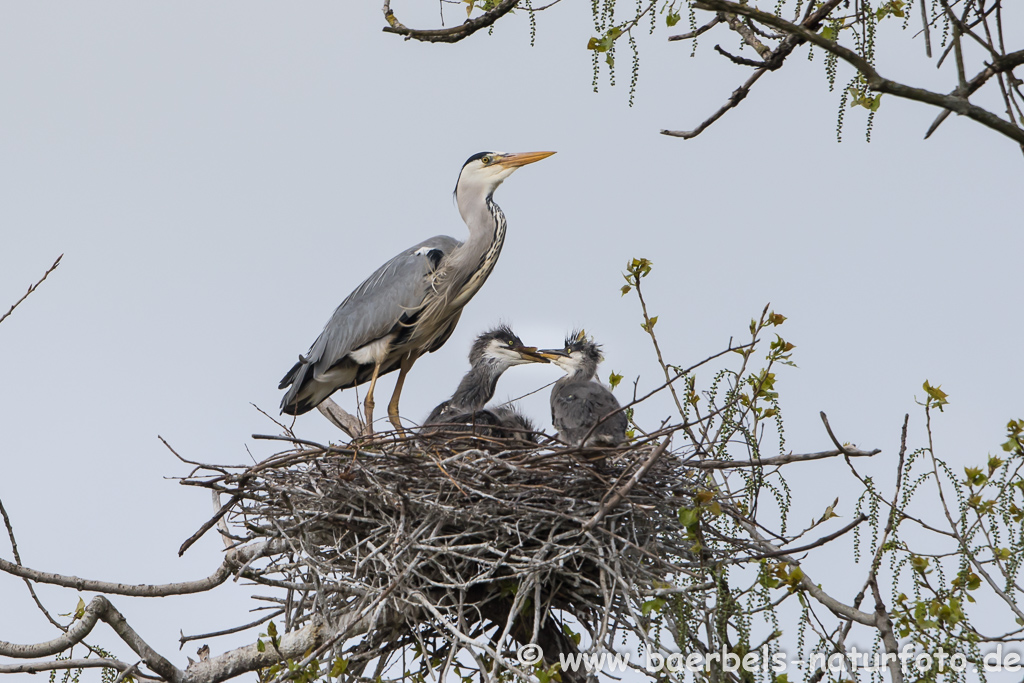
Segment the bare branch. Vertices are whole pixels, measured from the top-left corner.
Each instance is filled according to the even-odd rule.
[[[959,97],[949,96],[896,82],[881,76],[868,60],[855,52],[808,29],[752,7],[727,0],[696,0],[694,7],[707,10],[731,12],[744,15],[782,31],[798,36],[842,59],[858,70],[871,90],[944,108],[968,117],[1024,145],[1024,131],[1012,121],[1008,121]]]
[[[218,523],[232,506],[240,500],[240,494],[235,494],[226,503],[221,506],[217,512],[180,546],[178,553],[179,557],[183,555],[187,549],[206,533],[207,531]],[[219,497],[218,493],[214,492],[215,496]]]
[[[720,16],[716,15],[711,21],[695,30],[682,34],[674,35],[669,37],[667,41],[675,41],[688,40],[699,36],[709,30],[723,21]]]
[[[515,8],[519,0],[503,0],[491,10],[478,17],[470,19],[458,26],[449,28],[428,30],[414,29],[405,26],[397,19],[390,7],[390,0],[386,0],[383,9],[385,18],[389,25],[383,28],[384,32],[393,33],[404,36],[408,39],[413,39],[428,42],[441,42],[452,43],[460,41],[479,30],[490,26],[500,18]]]
[[[57,268],[61,261],[63,254],[57,257],[57,258],[53,264],[35,284],[30,285],[25,295],[24,295],[10,307],[10,309],[2,316],[0,316],[0,323],[2,323],[6,318],[12,314],[15,309],[45,281],[48,276]]]
[[[50,656],[61,652],[82,641],[93,629],[98,620],[102,620],[110,625],[126,644],[142,658],[150,668],[168,681],[181,682],[184,674],[159,655],[135,633],[124,618],[104,596],[96,596],[85,609],[81,618],[72,624],[65,633],[50,641],[28,645],[21,645],[0,641],[0,655],[15,658],[33,658]]]
[[[357,418],[343,409],[329,397],[317,405],[317,409],[331,422],[345,433],[351,438],[356,438],[362,434],[362,428]]]
[[[209,577],[195,581],[155,585],[139,584],[128,584],[82,579],[74,576],[68,576],[31,569],[0,558],[0,571],[41,583],[62,586],[82,591],[90,591],[137,597],[161,597],[205,592],[223,583],[231,576],[233,571],[260,557],[280,552],[285,548],[282,542],[274,540],[250,544],[227,552],[223,564]]]
[[[782,556],[782,555],[800,553],[820,547],[840,537],[868,519],[865,515],[861,514],[856,517],[853,521],[835,532],[822,537],[812,543],[802,546],[796,548],[774,551],[748,557],[734,558],[731,563],[740,563]]]
[[[130,665],[119,660],[107,658],[76,658],[74,659],[61,659],[32,662],[10,665],[0,665],[0,674],[23,673],[36,673],[59,670],[71,670],[91,668],[108,668],[117,670],[123,673],[138,665]],[[152,681],[159,680],[140,674],[136,670],[132,675],[139,680]]]
[[[800,587],[812,597],[839,617],[855,621],[864,625],[873,627],[877,626],[875,615],[866,613],[853,607],[840,602],[827,593],[804,572],[800,582]],[[783,551],[761,535],[755,527],[748,521],[741,519],[738,520],[755,542],[775,557],[778,557],[794,567],[799,567],[800,563]]]
[[[683,131],[664,129],[659,132],[664,135],[689,139],[696,137],[745,99],[754,83],[766,72],[780,68],[788,56],[800,44],[805,41],[802,37],[790,33],[776,49],[764,57],[765,63],[747,79],[745,83],[734,91],[724,105],[692,131]],[[808,3],[808,13],[801,25],[815,31],[833,9],[844,0],[826,0],[812,12],[813,3]],[[669,38],[680,40],[697,35],[715,24],[709,23],[693,36],[689,34]],[[718,21],[725,21],[725,14],[719,11],[714,18]],[[723,49],[717,49],[731,58]],[[752,62],[748,66],[757,65]]]
[[[664,129],[659,132],[664,135],[686,139],[690,139],[699,135],[733,108],[737,106],[749,94],[750,88],[769,70],[766,68],[760,68],[751,75],[743,85],[733,91],[725,105],[724,105],[696,128],[690,131],[683,131]]]
[[[615,490],[610,498],[603,504],[601,508],[583,527],[585,531],[591,531],[605,516],[611,510],[626,496],[633,487],[647,472],[667,448],[670,438],[665,438],[662,442],[651,454],[622,487]]]
[[[181,633],[179,638],[180,648],[183,648],[184,644],[191,641],[204,640],[240,632],[253,628],[281,615],[284,611],[283,608],[269,613],[259,619],[243,625],[218,631],[207,633],[187,636]]]
[[[0,512],[7,530],[15,562],[18,566],[22,566],[22,562],[18,548],[13,526],[1,499],[0,501]],[[62,631],[66,629],[66,626],[58,622],[49,612],[38,597],[31,581],[27,578],[22,577],[33,601],[44,616],[51,624]]]
[[[842,455],[853,457],[872,457],[882,452],[878,449],[867,451],[848,448],[844,450],[834,450],[803,454],[788,454],[754,460],[735,461],[731,460],[701,460],[688,463],[691,468],[718,470],[752,467],[765,467],[778,466],[796,462],[801,462],[832,458]]]
[[[899,645],[895,635],[889,615],[881,596],[873,569],[870,575],[870,584],[875,600],[875,608],[876,626],[881,636],[887,654],[897,655],[899,649]],[[901,664],[898,657],[890,658],[888,664],[893,683],[903,683],[903,674]]]
[[[1007,55],[996,60],[980,72],[967,83],[965,88],[958,87],[950,93],[950,97],[968,97],[978,90],[991,78],[1001,72],[1011,72],[1014,67],[1024,64],[1024,49]],[[941,112],[926,132],[924,138],[928,139],[947,118],[952,113],[951,109]]]

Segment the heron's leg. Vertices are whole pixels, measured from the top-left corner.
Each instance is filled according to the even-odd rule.
[[[402,431],[402,427],[398,411],[398,405],[399,399],[404,383],[407,374],[417,359],[419,354],[409,353],[400,362],[400,371],[388,409],[389,419],[398,431]]]
[[[367,435],[373,435],[373,418],[372,416],[375,403],[373,398],[374,394],[375,384],[378,379],[381,363],[377,362],[374,366],[368,391],[364,403],[364,407],[366,423],[365,427]]]

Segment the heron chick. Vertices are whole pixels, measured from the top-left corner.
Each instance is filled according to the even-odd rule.
[[[476,426],[495,428],[486,430],[487,435],[503,438],[514,436],[519,432],[533,432],[533,423],[511,406],[501,406],[484,410],[486,404],[493,398],[497,383],[503,373],[512,366],[530,363],[545,363],[550,362],[533,347],[527,347],[508,326],[503,325],[478,336],[471,348],[469,356],[470,370],[465,374],[451,397],[434,408],[426,421],[427,425],[445,425],[460,431],[459,427],[468,424]]]
[[[453,332],[463,308],[485,282],[500,255],[506,232],[506,218],[492,197],[498,186],[519,167],[544,159],[555,152],[509,153],[483,152],[470,157],[462,168],[455,190],[456,205],[470,233],[466,243],[444,235],[430,238],[404,251],[380,267],[337,307],[318,339],[281,380],[279,389],[288,389],[281,402],[281,412],[297,416],[309,412],[337,390],[370,382],[364,404],[367,431],[372,432],[375,382],[381,375],[400,370],[388,410],[390,422],[400,430],[398,404],[405,377],[419,356],[439,349]],[[365,256],[357,252],[348,259],[357,261]]]
[[[566,339],[564,349],[546,349],[538,352],[566,372],[566,376],[556,381],[550,396],[553,426],[558,430],[557,439],[574,446],[617,445],[625,443],[628,420],[619,403],[610,390],[595,379],[598,365],[603,359],[600,346],[586,336],[583,330],[571,333]]]

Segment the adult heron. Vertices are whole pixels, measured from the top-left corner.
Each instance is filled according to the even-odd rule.
[[[283,413],[298,415],[308,412],[337,390],[370,382],[364,404],[367,430],[371,432],[375,384],[380,375],[399,369],[399,376],[387,411],[392,425],[401,430],[397,406],[406,375],[421,354],[439,349],[453,332],[464,306],[480,288],[494,268],[506,235],[506,218],[493,199],[493,193],[502,182],[518,168],[551,156],[554,152],[517,153],[481,152],[470,157],[462,168],[454,193],[458,209],[470,233],[465,243],[445,235],[430,238],[398,254],[370,276],[338,306],[318,338],[281,381],[279,389],[289,388],[280,405]]]
[[[543,349],[539,353],[566,372],[566,376],[556,381],[550,396],[553,426],[558,430],[558,439],[571,445],[620,445],[626,441],[625,433],[628,421],[617,400],[610,390],[595,379],[597,367],[603,359],[600,346],[586,336],[583,330],[571,333],[566,339],[564,349]]]
[[[533,431],[532,423],[511,406],[500,406],[485,410],[486,404],[493,398],[498,380],[507,369],[514,366],[529,363],[548,363],[547,359],[539,354],[536,347],[527,347],[506,324],[478,335],[469,352],[470,370],[465,374],[451,397],[435,407],[427,419],[425,425],[448,425],[457,431],[459,426],[469,423],[475,426],[497,428],[484,431],[497,436],[506,436],[522,431]]]

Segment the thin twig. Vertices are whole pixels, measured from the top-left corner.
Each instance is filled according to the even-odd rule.
[[[30,285],[26,293],[17,301],[16,301],[4,315],[0,317],[0,323],[10,316],[17,307],[43,283],[47,278],[58,266],[63,258],[63,254],[60,254],[52,265],[35,284]]]

